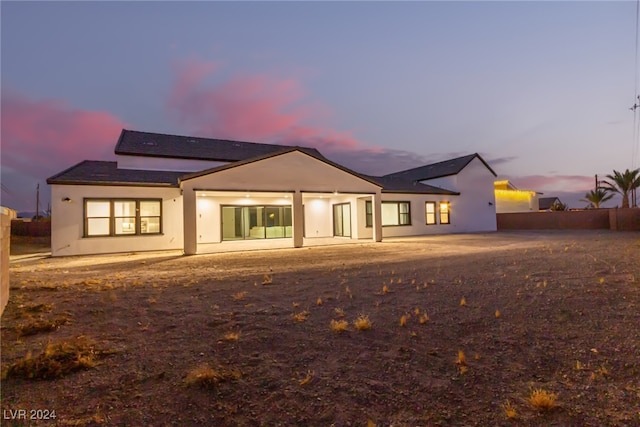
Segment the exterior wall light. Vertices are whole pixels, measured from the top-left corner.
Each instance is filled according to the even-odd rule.
[[[72,200],[68,197],[66,197],[62,199],[62,202],[65,202],[70,203]]]

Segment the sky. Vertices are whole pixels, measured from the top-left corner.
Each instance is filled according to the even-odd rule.
[[[39,182],[44,207],[51,197],[45,179],[83,160],[115,160],[114,147],[122,128],[142,131],[315,147],[328,158],[362,173],[380,175],[477,152],[487,161],[501,179],[508,179],[519,188],[559,197],[573,209],[586,206],[578,200],[595,185],[595,177],[640,167],[640,153],[631,108],[637,92],[636,2],[519,2],[213,2],[0,2],[1,27],[1,204],[19,210],[35,210],[35,190]],[[618,205],[618,197],[604,206]]]

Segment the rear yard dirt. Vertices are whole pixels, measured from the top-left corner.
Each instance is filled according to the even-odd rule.
[[[32,425],[383,426],[496,426],[623,426],[640,425],[640,233],[589,232],[509,232],[402,239],[380,243],[183,257],[176,253],[131,254],[61,258],[24,259],[11,263],[11,299],[2,318],[2,425]],[[87,367],[52,379],[27,379],[22,376],[63,373],[63,367],[51,363],[56,346],[65,350],[72,367]],[[534,408],[528,400],[535,389],[555,394],[555,406],[547,411]],[[353,323],[360,314],[370,318],[372,328],[358,331]],[[349,322],[345,332],[332,331],[331,320]],[[55,411],[55,419],[35,421],[28,418],[43,418]],[[86,352],[68,346],[71,340]],[[17,364],[30,354],[29,363]],[[24,409],[27,422],[19,417]]]

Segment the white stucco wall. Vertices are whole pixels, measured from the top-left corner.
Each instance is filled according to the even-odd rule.
[[[116,155],[117,162],[120,169],[129,169],[142,170],[190,172],[194,172],[212,168],[229,163],[227,162],[220,162],[200,160],[168,158],[140,156]]]
[[[375,193],[380,190],[378,186],[342,170],[336,168],[301,152],[295,151],[220,171],[183,181],[182,185],[183,191],[191,191],[195,189],[220,190],[255,191],[288,191],[317,192],[331,193],[335,191],[357,193]]]
[[[394,237],[439,234],[443,234],[455,232],[454,223],[448,224],[440,224],[439,207],[439,202],[449,202],[452,210],[455,210],[461,196],[448,196],[424,194],[412,194],[382,193],[382,201],[410,202],[411,225],[385,226],[382,227],[383,237]],[[426,225],[426,202],[436,202],[436,224]]]
[[[474,158],[457,176],[457,190],[460,195],[455,207],[452,205],[451,221],[453,226],[453,232],[472,232],[497,231],[494,183],[495,177],[478,158]]]
[[[183,244],[182,199],[179,188],[169,188],[117,186],[51,185],[52,199],[51,205],[52,213],[52,230],[51,243],[53,256],[59,256],[159,250],[181,249]],[[84,198],[120,198],[124,199],[139,198],[162,198],[162,225],[163,235],[138,236],[98,237],[83,237],[84,229]],[[62,200],[66,198],[70,198],[70,203]]]
[[[332,207],[331,200],[326,196],[321,196],[303,195],[304,213],[304,236],[308,238],[321,237],[330,237],[333,235],[332,222]]]

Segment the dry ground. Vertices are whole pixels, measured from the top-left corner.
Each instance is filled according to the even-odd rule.
[[[76,425],[357,426],[489,425],[628,426],[640,424],[640,234],[605,232],[522,232],[413,238],[369,244],[183,257],[173,253],[33,259],[24,259],[11,265],[11,298],[2,319],[2,379],[3,425],[24,425],[9,419],[19,410],[55,410],[56,419],[38,424]],[[55,345],[75,339],[89,353],[67,347],[74,367],[84,368],[47,381],[19,377],[40,372],[48,358],[38,358],[47,346],[50,360]],[[527,399],[536,388],[556,394],[556,406],[548,411],[536,410]],[[356,330],[353,321],[362,313],[373,322],[370,330]],[[331,331],[330,321],[347,320],[348,329],[341,333]],[[31,357],[22,371],[15,367],[28,353]],[[515,414],[509,419],[504,408],[508,401]],[[266,273],[273,283],[263,284]],[[51,375],[62,374],[49,366]]]

